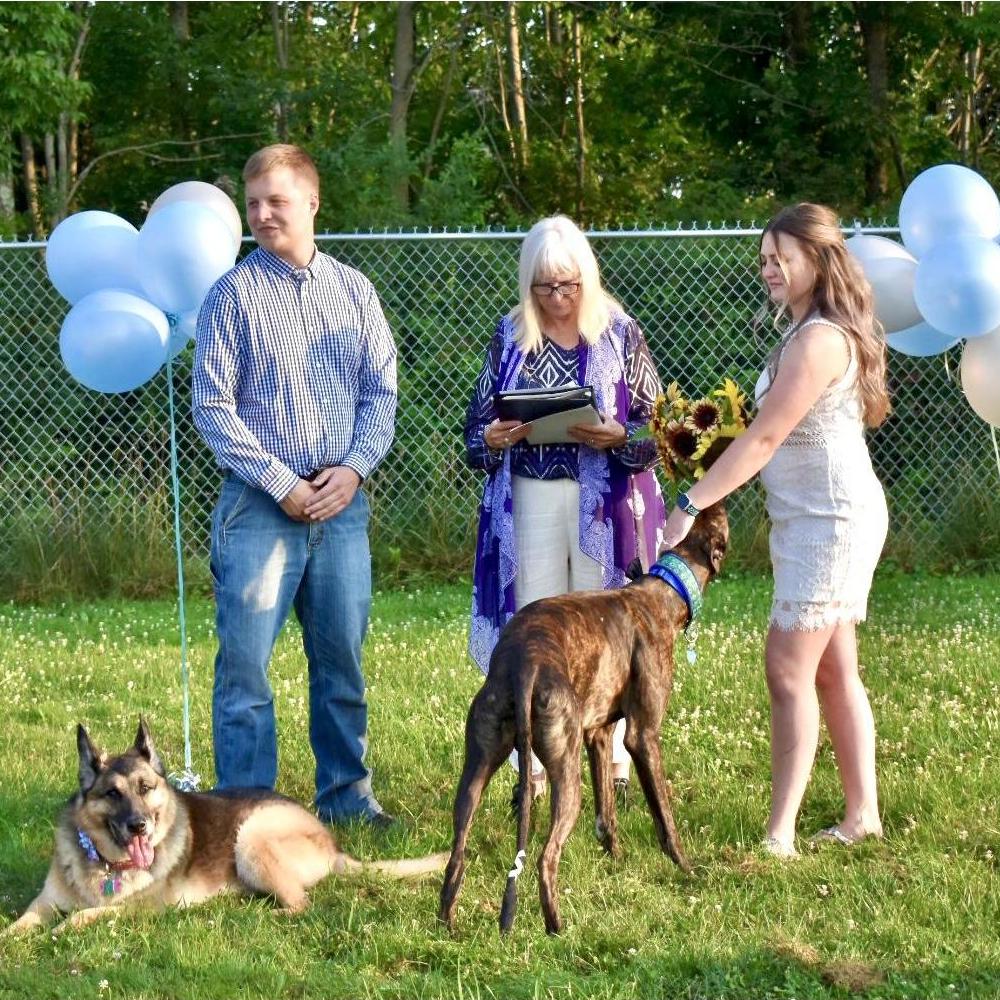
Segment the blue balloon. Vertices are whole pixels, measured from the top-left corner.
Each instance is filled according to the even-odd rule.
[[[986,334],[1000,326],[1000,246],[991,240],[979,237],[961,237],[936,243],[919,261],[914,281],[914,297],[921,314],[928,323],[946,336],[970,338]]]
[[[100,211],[84,211],[67,217],[53,231],[46,245],[46,268],[53,285],[66,300],[74,304],[93,292],[107,288],[119,288],[142,292],[134,266],[137,257],[138,231],[130,223],[111,213]]]
[[[894,350],[913,357],[924,357],[936,355],[958,344],[962,338],[950,338],[926,323],[920,323],[910,328],[886,335],[886,343]]]
[[[193,311],[177,316],[171,313],[168,317],[170,325],[170,330],[168,350],[170,359],[174,360],[188,345],[195,336],[198,312]]]
[[[988,182],[975,171],[957,164],[942,164],[924,171],[913,180],[904,193],[899,208],[899,224],[904,245],[918,258],[928,252],[935,243],[947,239],[973,235],[991,240],[1000,235],[1000,201]]]
[[[165,312],[180,314],[198,309],[208,290],[235,262],[236,251],[229,227],[214,211],[194,202],[178,201],[167,205],[146,220],[138,236],[139,261],[137,267],[142,288],[147,298]]]
[[[66,368],[74,378],[88,388],[107,393],[119,393],[133,390],[148,381],[159,369],[166,359],[169,325],[165,314],[147,301],[127,291],[115,289],[95,292],[75,304],[64,320],[60,333],[60,352]]]

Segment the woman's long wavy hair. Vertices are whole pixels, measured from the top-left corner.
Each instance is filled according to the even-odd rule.
[[[519,303],[511,311],[517,345],[526,355],[542,347],[543,337],[538,305],[531,286],[541,277],[561,273],[578,273],[581,286],[579,293],[578,324],[581,337],[589,344],[594,344],[609,325],[612,312],[621,311],[619,303],[605,291],[601,282],[597,261],[586,237],[573,221],[562,215],[541,219],[528,232],[521,247],[519,265]]]
[[[875,428],[885,420],[891,409],[887,387],[886,350],[883,327],[874,316],[873,293],[858,261],[848,251],[836,214],[828,207],[811,203],[800,203],[782,209],[767,224],[760,239],[770,232],[774,238],[783,233],[798,240],[813,266],[816,278],[808,313],[817,312],[844,329],[852,339],[858,364],[858,383],[865,423]]]

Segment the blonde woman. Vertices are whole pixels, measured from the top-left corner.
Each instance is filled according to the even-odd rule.
[[[542,219],[527,233],[519,257],[519,303],[498,323],[472,394],[464,427],[468,464],[487,473],[480,513],[474,576],[470,653],[485,674],[501,629],[518,609],[535,600],[577,590],[614,588],[626,584],[625,568],[638,556],[645,570],[658,555],[665,516],[664,502],[651,467],[657,462],[654,442],[630,440],[648,421],[661,384],[640,327],[603,288],[596,259],[584,234],[565,216]],[[572,442],[531,446],[525,439],[531,426],[497,420],[493,393],[506,390],[593,384],[601,424],[571,428]],[[627,785],[629,768],[622,720],[613,731],[613,763],[617,788]],[[533,761],[532,794],[544,790],[544,771]]]
[[[699,482],[680,497],[666,524],[665,545],[673,547],[687,534],[698,511],[721,499],[759,473],[767,494],[774,593],[765,657],[771,708],[772,805],[764,848],[779,857],[795,857],[795,821],[816,755],[821,705],[837,760],[846,802],[843,820],[815,836],[847,845],[882,833],[876,789],[874,720],[859,674],[855,624],[865,619],[869,588],[888,528],[884,492],[874,473],[863,434],[864,426],[877,427],[889,413],[883,336],[873,315],[872,292],[856,261],[848,254],[836,215],[827,207],[805,203],[781,210],[766,227],[760,243],[760,274],[786,328],[757,384],[758,415],[747,432],[737,439]]]

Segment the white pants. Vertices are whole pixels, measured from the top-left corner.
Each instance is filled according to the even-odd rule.
[[[581,550],[579,543],[579,483],[573,479],[541,480],[513,475],[512,480],[513,523],[518,562],[515,584],[515,605],[518,610],[536,600],[582,590],[599,590],[603,588],[602,570],[599,563]],[[615,726],[613,741],[613,764],[628,767],[630,758],[624,746],[625,722],[623,718]],[[539,775],[543,770],[540,762],[532,753],[532,772]],[[513,767],[518,769],[517,754],[515,750],[509,758]]]

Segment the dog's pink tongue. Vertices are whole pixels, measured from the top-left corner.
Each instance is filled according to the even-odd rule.
[[[133,863],[140,869],[147,869],[152,865],[154,857],[154,850],[150,844],[148,836],[141,836],[137,835],[131,839],[127,847],[129,855]]]

